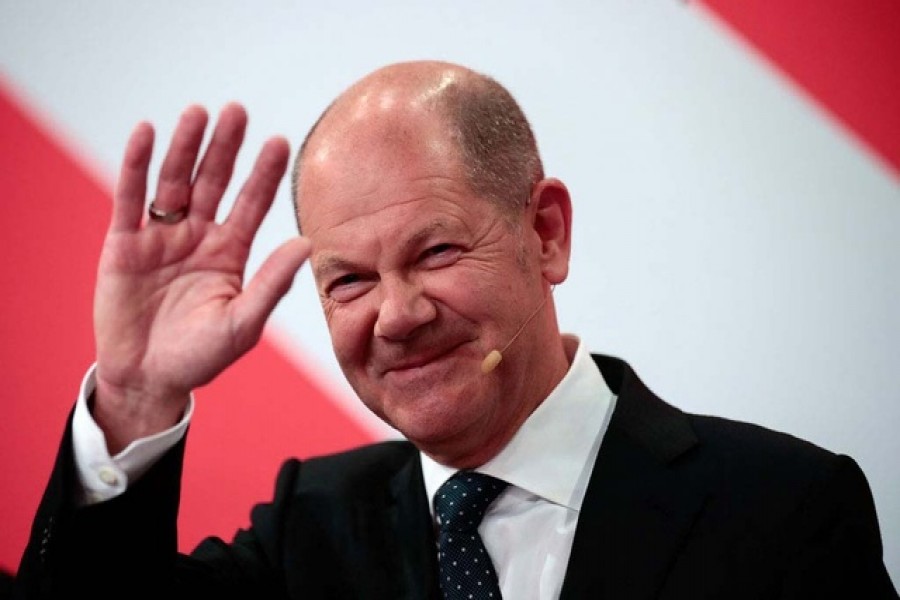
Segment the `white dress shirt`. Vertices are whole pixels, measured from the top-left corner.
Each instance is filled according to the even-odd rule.
[[[180,422],[168,430],[134,441],[113,457],[109,454],[104,434],[92,417],[87,402],[95,390],[95,366],[92,366],[83,379],[75,409],[72,426],[74,461],[81,485],[80,504],[91,504],[111,499],[125,492],[129,481],[135,481],[142,475],[168,450],[178,443],[185,434],[193,412],[194,400],[192,396]]]
[[[504,598],[548,600],[558,598],[565,574],[579,514],[596,456],[612,415],[616,400],[584,346],[573,336],[565,336],[567,353],[571,353],[569,371],[551,393],[526,421],[507,446],[496,456],[476,470],[509,482],[509,486],[489,508],[479,528],[487,550],[493,560]],[[110,457],[102,432],[91,416],[87,401],[95,389],[94,371],[92,367],[83,380],[73,419],[74,457],[81,487],[80,503],[89,504],[111,499],[121,494],[185,434],[193,412],[193,396],[181,421],[166,431],[134,441],[118,454]],[[427,496],[432,502],[437,489],[457,470],[437,463],[423,454],[422,463]]]
[[[599,448],[609,424],[616,400],[583,344],[572,336],[566,336],[567,350],[577,344],[568,373],[526,421],[506,447],[494,458],[475,470],[502,479],[510,484],[488,509],[478,529],[495,567],[503,597],[518,600],[551,600],[559,597],[584,496]],[[436,463],[422,453],[423,473],[427,495],[431,503],[439,487],[458,470]]]

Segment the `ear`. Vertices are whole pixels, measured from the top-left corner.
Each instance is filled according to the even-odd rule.
[[[544,178],[533,187],[530,199],[529,211],[532,216],[532,226],[540,242],[539,258],[543,276],[552,285],[562,283],[568,274],[571,245],[571,223],[572,213],[570,196],[566,187],[560,180],[553,178]]]

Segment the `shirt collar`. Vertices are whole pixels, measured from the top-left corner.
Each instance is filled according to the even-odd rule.
[[[579,511],[598,450],[609,423],[616,398],[609,388],[581,341],[575,336],[565,335],[566,347],[576,346],[568,372],[550,394],[529,417],[507,445],[499,454],[476,470],[494,476],[551,502]],[[428,499],[432,501],[437,489],[458,470],[439,464],[426,455],[421,453],[424,480]]]

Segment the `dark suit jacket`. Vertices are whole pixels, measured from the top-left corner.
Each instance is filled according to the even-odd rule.
[[[619,400],[596,462],[577,527],[562,598],[644,599],[649,598],[897,598],[883,563],[879,530],[870,490],[856,463],[784,434],[718,418],[685,414],[656,397],[622,360],[597,355],[596,363]],[[253,509],[251,529],[238,532],[232,543],[206,539],[189,558],[177,555],[175,532],[183,445],[178,446],[123,495],[111,501],[80,509],[72,507],[74,470],[68,433],[33,526],[32,536],[19,570],[19,592],[30,597],[58,595],[176,597],[396,598],[437,598],[434,536],[417,451],[409,442],[384,442],[332,456],[285,463],[278,477],[274,499]]]

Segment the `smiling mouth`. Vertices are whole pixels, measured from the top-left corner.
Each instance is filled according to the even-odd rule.
[[[423,368],[440,361],[452,355],[462,346],[468,342],[461,342],[437,353],[404,361],[383,370],[383,375],[387,375],[390,373],[406,373]]]

